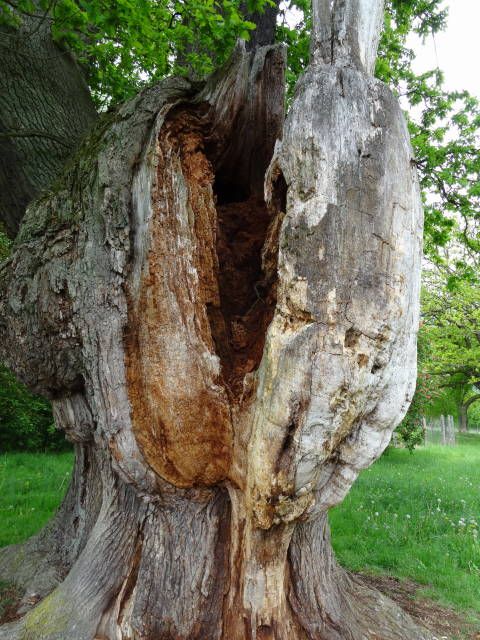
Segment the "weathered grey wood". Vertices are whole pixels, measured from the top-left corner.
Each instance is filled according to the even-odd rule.
[[[283,129],[284,50],[268,46],[250,53],[240,44],[229,64],[202,85],[174,79],[148,89],[97,126],[59,188],[28,211],[11,258],[0,270],[0,353],[30,386],[53,398],[56,420],[91,462],[90,475],[102,502],[82,501],[82,488],[74,484],[64,506],[66,513],[81,514],[80,538],[66,555],[64,580],[49,578],[40,595],[52,592],[0,636],[25,640],[206,640],[266,640],[431,638],[393,604],[348,575],[334,560],[326,524],[327,510],[343,499],[360,471],[381,454],[414,393],[422,214],[408,134],[399,106],[389,90],[372,76],[382,2],[316,2],[312,63],[302,79]],[[69,515],[62,534],[77,538]],[[38,566],[50,562],[48,551],[40,546]],[[4,552],[5,564],[10,569],[17,550]],[[33,572],[26,570],[21,584],[28,592]]]
[[[349,66],[364,70],[368,75],[373,73],[377,52],[377,48],[383,22],[383,0],[312,0],[313,21],[312,48],[312,61],[341,66]]]

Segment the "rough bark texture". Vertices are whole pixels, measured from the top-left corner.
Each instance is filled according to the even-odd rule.
[[[242,2],[242,9],[245,19],[255,24],[256,28],[251,32],[249,41],[245,44],[248,51],[253,51],[262,46],[268,45],[275,41],[276,22],[279,11],[280,0],[273,0],[273,2],[266,4],[261,12],[248,12],[247,2]]]
[[[79,459],[74,482],[56,522],[30,544],[31,558],[17,581],[26,591],[22,619],[0,629],[0,638],[31,640],[188,640],[430,639],[392,603],[347,574],[334,560],[326,519],[328,508],[342,500],[360,471],[380,455],[409,403],[414,383],[422,215],[408,134],[400,109],[388,89],[369,75],[377,40],[364,25],[365,3],[327,2],[314,7],[328,14],[333,45],[324,59],[321,40],[315,41],[311,65],[301,81],[282,135],[284,51],[267,46],[249,54],[240,45],[228,66],[201,86],[175,79],[147,90],[100,124],[85,144],[59,190],[28,211],[12,256],[0,271],[2,356],[31,387],[53,398],[57,424],[77,443]],[[16,578],[24,547],[0,553],[4,575]],[[54,567],[39,587],[36,572],[45,565]]]
[[[96,117],[96,112],[87,87],[77,66],[70,54],[56,45],[51,38],[49,15],[42,16],[42,10],[38,8],[38,17],[23,16],[21,26],[17,28],[2,26],[0,31],[0,218],[11,238],[16,235],[27,205],[56,178],[66,161]]]

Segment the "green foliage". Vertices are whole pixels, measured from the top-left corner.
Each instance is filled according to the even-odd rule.
[[[456,277],[450,280],[451,270],[444,272],[440,269],[426,271],[425,278],[425,285],[422,292],[422,325],[419,332],[418,349],[418,369],[417,388],[411,405],[407,414],[397,430],[405,444],[412,450],[419,441],[422,416],[456,415],[459,407],[472,401],[471,414],[474,398],[480,399],[479,389],[480,384],[480,288],[469,280]]]
[[[480,431],[480,402],[472,404],[469,408],[468,413],[469,425],[469,429],[473,428],[477,431]]]
[[[20,384],[6,367],[0,364],[0,452],[16,450],[31,451],[57,450],[69,448],[70,445],[66,442],[63,434],[55,429],[50,404],[45,400],[29,392],[24,385]]]
[[[412,453],[416,446],[423,444],[424,440],[424,434],[423,430],[422,419],[425,414],[425,409],[428,402],[425,395],[425,391],[423,387],[424,379],[419,377],[417,381],[417,387],[409,409],[406,415],[400,424],[396,429],[396,433],[398,434],[403,445]]]
[[[425,408],[425,415],[428,417],[436,418],[442,415],[446,416],[448,415],[457,416],[458,406],[460,400],[459,395],[456,389],[445,387],[438,383],[436,385],[437,393],[432,398],[430,403]],[[431,376],[431,379],[435,379],[435,376]]]
[[[425,251],[428,257],[438,264],[448,264],[448,255],[445,250],[451,242],[464,247],[464,254],[456,257],[456,277],[473,279],[475,272],[474,264],[477,260],[480,247],[479,238],[480,203],[478,183],[480,168],[479,139],[480,109],[478,100],[466,92],[449,92],[444,89],[442,72],[438,69],[419,75],[414,74],[411,68],[414,52],[406,47],[407,36],[412,32],[424,37],[445,27],[448,11],[440,7],[442,0],[388,0],[387,5],[385,26],[380,45],[376,71],[377,76],[389,84],[409,108],[408,121],[414,153],[424,197],[425,219]]]
[[[480,383],[480,289],[476,284],[466,280],[457,279],[450,281],[431,274],[428,285],[424,287],[422,298],[423,329],[429,342],[430,347],[429,356],[424,365],[432,374],[437,376],[446,387],[455,388],[465,388],[464,397],[473,392],[472,386]]]
[[[277,38],[278,42],[283,42],[287,47],[287,70],[286,74],[287,88],[287,102],[291,101],[296,83],[299,77],[308,65],[310,52],[311,14],[311,0],[290,0],[290,2],[285,3],[280,12],[279,23],[277,29]],[[294,26],[290,26],[288,22],[288,10],[294,10],[300,17],[299,23]]]
[[[464,609],[480,613],[478,590],[480,575],[480,523],[478,507],[478,487],[480,483],[480,435],[461,436],[456,447],[432,446],[418,450],[413,457],[405,449],[392,449],[371,467],[363,472],[343,502],[330,512],[333,545],[341,563],[351,569],[391,575],[412,579],[424,585],[424,594],[445,603]]]
[[[38,28],[38,20],[49,23],[55,39],[64,48],[72,52],[83,69],[97,105],[102,109],[131,97],[145,85],[173,73],[204,76],[228,57],[238,36],[247,40],[255,25],[245,19],[246,11],[263,10],[272,0],[176,0],[55,0],[0,0],[0,23],[15,25],[35,19],[31,30]],[[444,28],[448,16],[441,0],[386,0],[385,26],[380,43],[376,74],[398,94],[409,109],[409,125],[425,203],[425,249],[428,256],[437,263],[446,263],[445,249],[453,241],[464,246],[464,254],[456,257],[458,277],[474,279],[479,249],[480,193],[479,183],[480,163],[478,132],[480,121],[480,108],[477,100],[465,92],[444,91],[442,74],[437,68],[421,75],[414,74],[411,67],[414,52],[407,47],[407,36],[413,32],[425,37]],[[276,39],[288,45],[287,85],[289,98],[299,76],[308,63],[311,25],[311,0],[289,0],[282,5]],[[300,21],[293,27],[288,24],[286,11],[294,9]]]
[[[101,108],[120,102],[134,95],[145,85],[171,74],[193,74],[203,76],[228,57],[237,38],[248,39],[255,25],[243,18],[240,0],[114,0],[24,0],[0,0],[0,22],[16,25],[24,22],[28,29],[28,18],[34,16],[49,21],[54,39],[60,46],[73,53],[82,67],[96,103]],[[260,10],[271,0],[248,0],[247,10]],[[30,30],[38,29],[37,21]]]

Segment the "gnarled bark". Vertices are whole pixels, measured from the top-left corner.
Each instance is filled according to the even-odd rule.
[[[334,560],[325,519],[329,508],[343,499],[359,472],[382,453],[413,392],[421,238],[421,207],[406,127],[399,107],[388,89],[370,76],[376,45],[377,2],[373,22],[364,2],[317,2],[312,64],[301,81],[283,130],[283,50],[268,46],[249,54],[239,45],[229,65],[200,86],[173,79],[145,91],[96,128],[59,190],[29,210],[11,259],[0,271],[2,354],[30,386],[54,398],[56,420],[90,459],[93,491],[73,487],[65,512],[83,511],[83,521],[71,517],[51,530],[81,538],[64,559],[64,580],[50,583],[51,593],[16,622],[0,631],[0,637],[49,640],[258,639],[415,639],[431,637],[389,601],[348,575]],[[323,36],[321,16],[328,16],[330,35]],[[101,492],[100,503],[87,497]],[[6,550],[4,566],[13,567]]]

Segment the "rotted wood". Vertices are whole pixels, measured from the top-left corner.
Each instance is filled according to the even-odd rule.
[[[315,1],[312,63],[300,81],[291,110],[283,124],[284,51],[276,46],[248,52],[240,44],[229,64],[202,85],[172,79],[145,91],[96,128],[60,188],[29,211],[9,262],[0,268],[0,353],[30,386],[53,398],[57,423],[83,450],[94,451],[95,477],[101,478],[101,502],[93,507],[81,541],[65,562],[65,577],[45,599],[8,628],[0,628],[0,638],[51,640],[179,640],[431,639],[392,603],[353,579],[334,561],[326,521],[327,510],[342,500],[360,472],[381,454],[413,395],[421,249],[422,211],[407,129],[397,102],[387,88],[371,76],[383,3]]]

